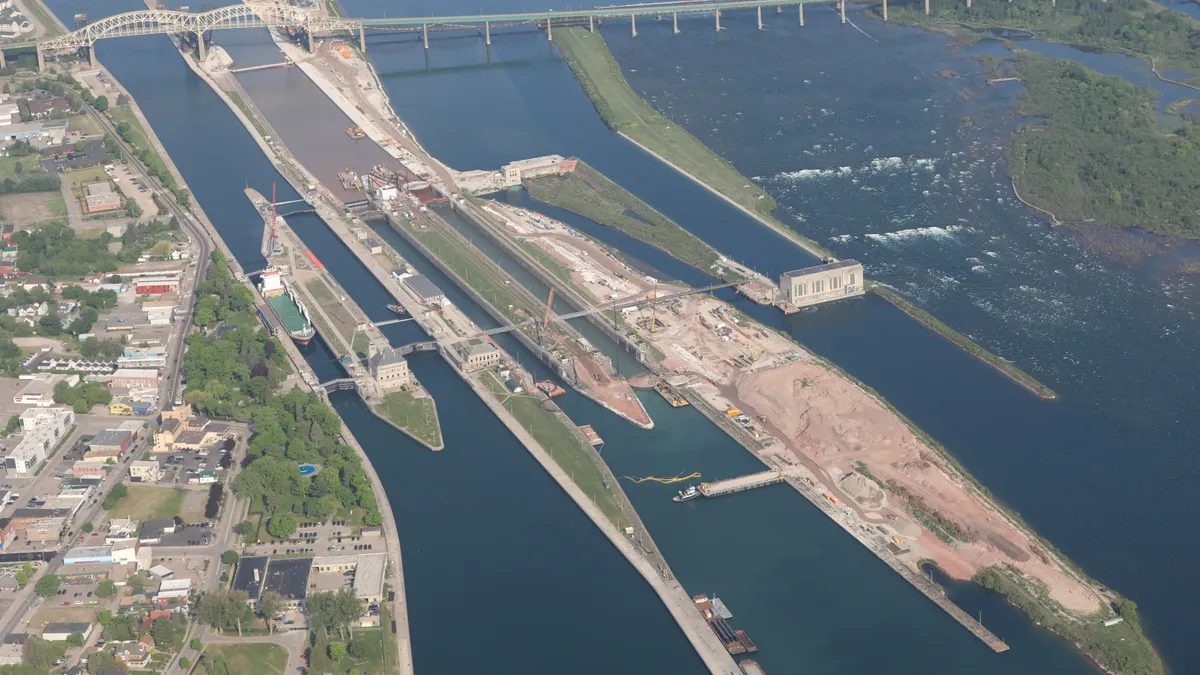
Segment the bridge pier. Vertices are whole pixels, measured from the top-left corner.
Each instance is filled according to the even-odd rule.
[[[883,0],[882,9],[882,18],[884,22],[888,22],[888,4],[887,0]]]
[[[673,34],[679,34],[678,22],[677,17],[677,12],[673,12],[672,16],[673,18]]]
[[[594,19],[593,15],[588,17],[589,23],[589,32],[595,32],[594,27]]]
[[[44,55],[42,49],[40,45],[36,46],[37,64],[38,72],[43,72],[45,69],[45,64]]]
[[[721,29],[720,20],[720,10],[718,7],[715,12],[715,28],[718,33]]]
[[[805,23],[804,16],[804,5],[799,3],[798,7],[798,11],[799,25],[803,27]]]
[[[637,37],[636,22],[636,15],[631,14],[631,37]]]
[[[306,27],[305,33],[306,37],[307,50],[310,54],[314,52],[313,38],[311,30]]]
[[[485,22],[485,43],[487,46],[491,46],[490,31],[490,22]]]
[[[427,28],[427,24],[422,24],[422,31],[424,48],[427,50],[429,49],[428,33]]]
[[[924,12],[926,16],[930,15],[931,11],[930,4],[930,0],[924,0]]]
[[[7,67],[6,63],[6,59],[3,50],[0,50],[0,69],[3,69]]]
[[[360,49],[363,54],[366,54],[367,48],[365,37],[365,31],[364,26],[360,24],[359,29],[359,33]]]
[[[972,0],[967,0],[967,7],[970,8],[972,7]]]
[[[547,33],[549,41],[553,41],[552,26],[551,19],[547,17],[546,23]]]
[[[197,53],[199,61],[203,63],[206,57],[205,50],[203,32],[198,30],[195,34],[197,42]],[[311,52],[311,45],[310,50]]]
[[[757,26],[759,30],[763,30],[762,11],[761,5],[757,9]]]
[[[841,23],[844,24],[846,23],[845,6],[845,0],[839,0],[839,4],[841,19]]]

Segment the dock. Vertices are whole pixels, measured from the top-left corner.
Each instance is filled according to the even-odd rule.
[[[693,597],[693,602],[698,610],[722,643],[728,653],[732,655],[757,652],[757,647],[744,631],[730,627],[726,620],[733,617],[716,596],[710,598],[705,595],[698,595]]]
[[[595,431],[591,425],[580,425],[578,428],[584,435],[592,446],[602,446],[604,443],[603,439]]]
[[[783,482],[785,478],[780,470],[769,470],[760,473],[750,474],[734,478],[711,482],[701,483],[699,487],[700,493],[707,498],[713,498]]]
[[[654,389],[673,407],[683,407],[689,405],[688,401],[664,380],[654,385]]]

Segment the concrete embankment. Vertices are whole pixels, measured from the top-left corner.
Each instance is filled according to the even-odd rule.
[[[662,577],[643,552],[609,520],[595,504],[552,459],[550,455],[492,396],[485,386],[474,378],[460,372],[464,380],[519,440],[550,475],[645,579],[658,595],[713,675],[724,675],[738,672],[736,662],[726,651],[695,607],[689,595],[668,570],[665,560],[656,554]],[[652,550],[656,550],[644,525],[639,520],[631,525],[644,535]],[[609,472],[607,478],[615,484],[616,478]],[[627,512],[637,514],[630,506]]]
[[[562,361],[551,353],[551,349],[537,342],[523,330],[509,331],[527,348],[577,392],[642,429],[653,429],[653,422],[645,412],[645,421],[639,420],[612,406],[606,401],[594,395],[585,387],[579,386],[573,373],[568,372]],[[479,305],[495,319],[503,325],[511,323],[510,318],[502,312],[478,290],[447,264],[406,227],[396,219],[388,214],[387,223],[469,295]],[[530,307],[534,307],[541,302],[530,291],[509,275],[497,264],[489,259],[493,272],[511,283],[504,286],[512,293],[524,296]],[[565,332],[568,339],[582,339],[582,335],[568,324],[562,323],[554,329]],[[460,239],[462,235],[443,221],[445,236]],[[476,229],[481,226],[475,221]],[[486,230],[480,231],[486,235]]]
[[[471,222],[480,233],[507,252],[515,262],[541,282],[549,287],[555,288],[558,295],[580,311],[594,306],[569,284],[557,278],[546,267],[523,251],[495,225],[473,208],[461,208],[460,213]],[[599,314],[591,314],[586,317],[589,322],[626,351],[634,354],[640,364],[649,364],[653,362],[651,355],[630,339],[627,334],[616,329]]]
[[[469,382],[473,389],[537,459],[567,493],[656,591],[713,675],[726,675],[737,672],[737,665],[696,610],[687,592],[673,579],[640,519],[632,525],[640,530],[643,546],[636,546],[619,531],[577,485],[558,467],[545,449],[535,445],[532,438],[511,414],[491,398],[490,394],[478,382]],[[330,228],[401,304],[407,307],[419,307],[415,297],[408,294],[353,237],[338,212],[319,200],[315,200],[318,213]],[[319,182],[288,157],[281,141],[273,147],[266,144],[256,131],[255,126],[212,80],[189,60],[189,64],[222,98],[255,139],[263,151],[294,185]],[[412,666],[407,617],[404,606],[402,585],[397,594],[398,640],[401,644],[402,675],[411,675]],[[300,64],[300,68],[327,94],[331,86],[314,73],[311,64]],[[615,491],[627,506],[627,512],[636,519],[636,513],[618,486]],[[414,313],[420,325],[433,335],[436,330],[434,326]],[[360,110],[342,108],[352,118],[363,117]],[[390,527],[389,538],[394,529],[390,508],[385,515]],[[339,105],[345,103],[345,98],[330,96]],[[373,469],[367,468],[373,482],[377,481]],[[662,569],[666,580],[655,571],[656,566]],[[610,485],[619,485],[609,472]],[[647,556],[657,557],[655,566]],[[465,379],[469,379],[464,373],[454,368]]]
[[[355,449],[371,482],[383,520],[392,575],[388,579],[391,588],[395,593],[393,612],[396,628],[395,634],[398,652],[398,664],[400,675],[413,675],[413,667],[410,632],[399,537],[394,516],[385,489],[368,456],[343,421],[341,434],[344,440]],[[259,135],[250,121],[221,89],[188,55],[183,55],[183,61],[216,92],[247,129],[268,158],[283,172],[281,162],[275,151]],[[305,373],[309,388],[328,400],[323,388],[315,386],[317,379],[291,340],[280,340],[298,372]],[[245,280],[245,276],[229,248],[224,244],[216,230],[209,221],[206,226],[216,246],[226,253],[232,273],[240,280]],[[162,155],[173,173],[178,173],[163,150]],[[148,124],[143,121],[148,134],[152,133]],[[292,180],[292,173],[284,172],[284,176]],[[162,148],[155,139],[156,148]]]
[[[944,610],[965,628],[996,652],[1002,652],[1009,649],[1008,645],[950,600],[943,589],[900,560],[886,548],[886,542],[878,542],[878,532],[864,522],[854,520],[827,500],[822,493],[796,474],[793,468],[779,460],[777,455],[760,453],[758,445],[741,430],[731,423],[723,411],[716,410],[702,397],[684,387],[681,392],[695,408],[728,434],[768,468],[779,471],[785,482],[802,495],[928,598]]]

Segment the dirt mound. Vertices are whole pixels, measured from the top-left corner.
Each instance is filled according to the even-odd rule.
[[[849,472],[840,479],[839,485],[842,490],[861,505],[877,510],[882,504],[884,497],[883,493],[871,480],[856,472]]]

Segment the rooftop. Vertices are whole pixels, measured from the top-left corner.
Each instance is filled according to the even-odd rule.
[[[86,634],[91,629],[91,623],[85,622],[53,622],[47,624],[42,633],[63,634],[79,633]]]
[[[233,590],[241,590],[247,592],[251,600],[257,600],[262,592],[266,574],[266,570],[269,559],[265,556],[239,558],[237,562],[232,585]]]
[[[299,600],[305,597],[312,564],[312,558],[300,558],[284,559],[271,559],[267,569],[267,576],[262,590],[277,592],[285,598],[291,600]]]
[[[857,260],[848,259],[791,271],[783,273],[782,277],[787,278],[801,276],[857,266],[862,266]]]
[[[91,443],[92,446],[99,446],[120,445],[124,443],[130,438],[131,434],[127,431],[115,429],[105,429],[96,434]]]
[[[406,278],[403,283],[422,299],[438,298],[444,295],[442,291],[431,281],[427,277],[417,274]]]

